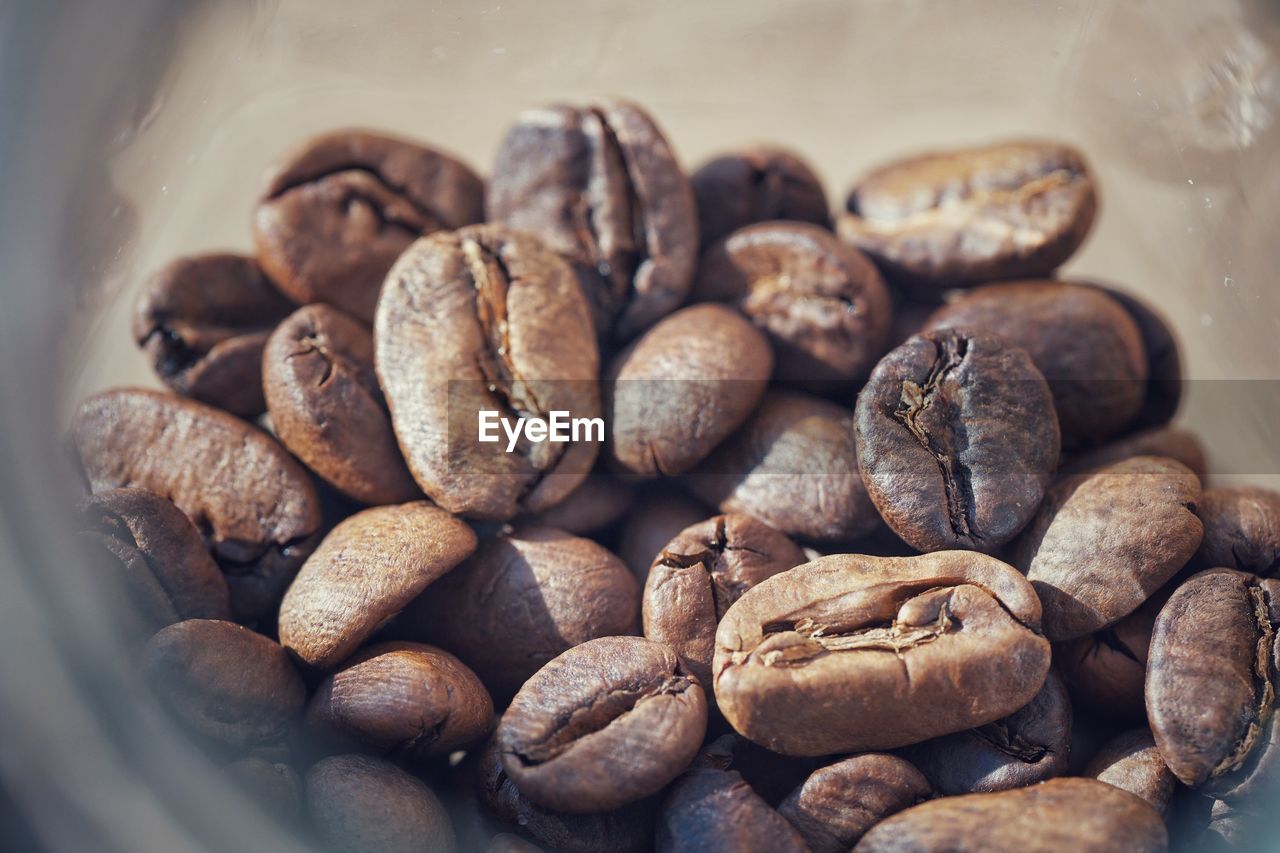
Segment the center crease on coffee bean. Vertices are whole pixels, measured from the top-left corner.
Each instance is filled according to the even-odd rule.
[[[604,306],[612,317],[627,303],[634,288],[634,274],[648,257],[648,239],[643,210],[626,151],[601,109],[593,108],[586,112],[600,127],[598,160],[604,177],[593,175],[584,194],[579,199],[575,229],[599,275],[608,285],[609,303]],[[603,190],[606,201],[611,165],[619,169],[618,177],[623,187],[627,229],[618,228],[630,241],[608,250],[601,245],[601,237],[596,226],[596,216],[601,205],[590,200],[593,191]],[[611,235],[616,239],[625,236],[620,233]],[[588,139],[595,143],[595,138],[589,134]]]
[[[551,761],[569,750],[582,738],[603,730],[634,710],[645,700],[666,695],[677,695],[687,692],[696,683],[686,676],[672,675],[655,686],[616,689],[594,698],[589,704],[575,709],[566,717],[564,723],[540,742],[513,754],[526,766],[535,766]]]
[[[1004,721],[996,721],[973,730],[976,736],[988,742],[997,750],[1022,762],[1033,764],[1043,759],[1051,751],[1044,747],[1028,742],[1019,734],[1010,730],[1008,723]]]
[[[923,386],[911,380],[903,380],[899,407],[893,414],[911,433],[920,445],[932,455],[943,479],[949,525],[956,536],[976,541],[985,538],[971,522],[969,516],[974,507],[969,468],[953,456],[948,447],[953,437],[949,426],[945,436],[934,436],[922,421],[924,414],[933,407],[945,408],[944,416],[938,419],[944,426],[956,420],[953,413],[954,406],[946,398],[942,385],[952,372],[960,367],[968,353],[968,339],[958,336],[947,336],[935,342],[936,353],[935,361]]]
[[[1272,658],[1275,639],[1275,627],[1272,623],[1267,592],[1255,581],[1247,584],[1259,632],[1253,669],[1255,704],[1254,713],[1234,750],[1210,772],[1210,778],[1216,779],[1240,770],[1253,755],[1255,747],[1270,721],[1274,710],[1275,690],[1273,685]]]
[[[378,219],[381,227],[389,223],[415,236],[443,228],[443,219],[432,210],[417,203],[405,188],[391,183],[382,174],[359,163],[336,165],[323,174],[315,176],[301,176],[295,181],[281,187],[271,196],[271,200],[280,199],[293,191],[330,180],[342,180],[344,192],[340,203],[344,210],[349,210],[352,201],[356,199],[363,200]],[[360,183],[367,182],[392,197],[392,204],[382,206],[368,193],[361,192],[357,186],[351,185],[350,178]],[[398,218],[391,208],[403,204],[419,217],[414,221],[406,217]]]
[[[507,297],[514,280],[499,251],[494,251],[472,239],[464,239],[461,246],[475,286],[477,316],[485,337],[486,346],[476,357],[477,365],[489,391],[499,396],[499,404],[508,416],[517,420],[528,418],[543,419],[545,410],[529,383],[516,368],[511,353],[507,312]],[[516,448],[539,472],[552,468],[564,452],[565,444],[553,442],[531,443],[523,434]],[[526,494],[538,485],[540,478],[535,478],[524,484],[521,495]]]

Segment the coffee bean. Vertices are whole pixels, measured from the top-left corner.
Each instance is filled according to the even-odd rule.
[[[637,633],[640,591],[633,576],[616,556],[594,542],[550,528],[522,528],[487,541],[476,554],[423,594],[404,614],[404,634],[448,647],[475,671],[499,703],[509,699],[527,679],[560,654],[593,638]]]
[[[970,552],[944,552],[905,559],[834,554],[760,582],[737,600],[719,624],[713,666],[715,699],[735,730],[773,750],[789,754],[810,755],[893,748],[992,723],[1026,705],[1042,686],[1049,666],[1050,646],[1039,633],[1040,606],[1029,584],[1015,570],[993,558]]]
[[[1008,716],[976,728],[928,741],[906,749],[903,753],[927,778],[935,791],[944,796],[1006,790],[1027,786],[1067,772],[1072,734],[1072,709],[1066,688],[1059,676],[1051,670],[1041,689],[1027,705]]]
[[[481,753],[478,762],[478,781],[480,797],[488,810],[501,821],[519,828],[547,847],[565,853],[639,853],[653,850],[654,816],[659,803],[654,797],[639,800],[610,811],[590,814],[572,814],[552,811],[532,801],[519,790],[504,770],[497,746],[492,744]]]
[[[1097,632],[1055,646],[1054,657],[1076,704],[1094,713],[1115,719],[1137,720],[1146,719],[1143,693],[1149,645],[1156,617],[1178,582],[1176,577],[1155,593],[1135,611],[1112,625]]]
[[[703,250],[740,228],[756,223],[781,220],[811,223],[826,228],[831,227],[830,208],[821,181],[812,168],[800,155],[785,148],[769,145],[757,145],[717,156],[702,165],[689,177],[697,204],[699,231]]]
[[[958,548],[992,552],[1012,539],[1031,519],[1050,482],[1058,458],[1059,436],[1050,390],[1025,351],[995,336],[953,329],[943,329],[914,336],[879,362],[859,396],[855,413],[858,465],[869,496],[891,530],[921,552]]]
[[[381,643],[365,649],[320,684],[306,711],[307,728],[322,738],[349,742],[355,747],[414,761],[421,761],[471,747],[488,735],[494,724],[492,701],[477,677],[454,656],[430,645],[402,643]]]
[[[471,554],[478,544],[474,533],[466,524],[427,502],[367,509],[343,521],[328,534],[305,563],[285,595],[278,616],[281,643],[313,667],[329,668],[345,660],[363,641],[395,615],[428,586]]]
[[[533,237],[487,224],[424,238],[406,251],[388,275],[375,324],[376,367],[399,442],[415,478],[430,497],[448,511],[478,519],[506,520],[521,512],[538,512],[562,500],[587,476],[599,447],[591,441],[523,443],[508,454],[505,441],[479,442],[480,411],[493,411],[511,420],[546,420],[553,411],[570,412],[572,417],[599,417],[598,356],[587,305],[568,266]]]
[[[401,139],[355,130],[330,132],[307,141],[287,155],[283,163],[270,174],[254,218],[254,239],[263,269],[283,292],[299,303],[326,302],[366,323],[372,322],[381,284],[393,262],[417,237],[437,231],[455,229],[483,220],[483,182],[465,165],[447,154]]]
[[[1141,410],[1131,427],[1142,429],[1163,426],[1172,420],[1178,411],[1182,398],[1184,381],[1183,360],[1177,338],[1166,317],[1150,304],[1136,296],[1114,287],[1097,286],[1121,304],[1137,324],[1141,334],[1148,365],[1148,379],[1146,395]]]
[[[660,853],[731,853],[735,851],[769,851],[779,853],[804,853],[808,848],[799,832],[771,806],[758,796],[736,771],[696,766],[686,772],[671,786],[658,817],[655,849]]]
[[[702,459],[744,421],[761,400],[773,368],[772,352],[764,335],[738,313],[722,305],[706,304],[685,308],[660,321],[614,359],[606,374],[606,420],[611,460],[627,471],[647,476],[683,474]]]
[[[520,519],[521,525],[558,528],[575,535],[584,536],[608,530],[629,515],[635,503],[635,493],[631,485],[607,474],[593,473],[561,502],[547,509]]]
[[[1048,382],[1059,421],[1063,447],[1070,448],[1094,445],[1113,437],[1134,422],[1146,398],[1149,367],[1140,329],[1122,305],[1099,289],[1079,284],[1051,281],[1023,281],[988,285],[966,292],[935,312],[926,324],[927,329],[958,328],[994,334],[1025,350]]]
[[[668,542],[684,529],[713,515],[714,511],[662,479],[646,484],[638,494],[635,507],[623,522],[618,541],[617,552],[643,586],[653,562]]]
[[[158,376],[174,391],[250,419],[265,410],[261,377],[262,350],[272,329],[294,307],[266,278],[255,259],[227,252],[182,257],[162,268],[144,287],[133,316],[132,331],[135,342],[147,353]]]
[[[766,222],[737,230],[703,254],[693,291],[695,301],[713,300],[731,304],[768,335],[776,356],[775,378],[783,381],[822,384],[863,378],[886,349],[891,313],[889,294],[876,267],[860,251],[844,244],[827,230],[807,223]]]
[[[251,622],[268,617],[294,574],[318,542],[321,514],[316,490],[303,468],[270,436],[225,412],[172,395],[147,390],[123,388],[92,395],[78,410],[73,432],[82,468],[93,492],[123,487],[141,487],[172,500],[199,529],[230,587],[232,610],[237,620]]]
[[[298,817],[302,811],[302,782],[296,770],[284,763],[272,762],[258,756],[249,756],[235,761],[227,766],[227,771],[237,788],[266,811],[276,817],[291,820]]]
[[[704,691],[666,646],[637,637],[604,637],[573,647],[546,665],[520,689],[500,721],[496,734],[504,769],[523,793],[546,807],[574,814],[607,811],[657,792],[684,769],[696,753],[706,728],[707,710]],[[620,761],[625,763],[627,774],[616,773]]]
[[[456,848],[453,827],[444,806],[425,784],[382,759],[356,755],[339,755],[323,759],[311,768],[306,777],[306,797],[309,811],[323,841],[331,848],[342,853],[452,853]]]
[[[1149,728],[1144,727],[1122,733],[1106,743],[1085,769],[1084,775],[1107,783],[1136,795],[1147,801],[1162,817],[1166,815],[1177,781],[1159,753]]]
[[[142,651],[141,668],[162,703],[194,732],[230,747],[244,747],[279,738],[304,705],[307,689],[284,649],[267,637],[230,622],[198,619],[174,623],[155,634]]]
[[[1201,442],[1195,434],[1185,429],[1170,427],[1157,427],[1128,435],[1107,444],[1068,457],[1058,471],[1060,475],[1070,475],[1094,470],[1136,456],[1161,456],[1170,458],[1185,465],[1203,481],[1207,478],[1208,466],[1205,451]]]
[[[1044,606],[1045,635],[1055,642],[1072,639],[1110,626],[1136,609],[1188,562],[1200,543],[1203,527],[1195,512],[1200,496],[1200,482],[1188,468],[1168,458],[1139,456],[1058,482],[1047,496],[1036,517],[1015,546],[1014,563],[1028,575]]]
[[[166,625],[189,619],[231,619],[229,590],[225,579],[205,548],[198,531],[186,515],[171,502],[144,489],[111,489],[88,498],[79,508],[81,538],[110,555],[141,629],[148,636]]]
[[[841,238],[868,253],[893,274],[939,287],[977,283],[993,279],[1046,274],[1067,260],[1082,243],[1092,224],[1097,205],[1094,183],[1082,156],[1069,146],[1048,142],[1009,142],[913,157],[890,163],[865,176],[848,196],[847,213],[837,220]]]
[[[817,770],[779,806],[779,812],[802,834],[812,853],[842,853],[851,849],[870,828],[891,815],[929,799],[933,795],[928,781],[910,762],[896,756],[880,753],[867,753],[847,758]]]
[[[500,144],[487,196],[487,220],[533,233],[571,262],[591,306],[594,321],[602,339],[628,340],[680,305],[688,294],[698,254],[697,213],[691,188],[660,129],[649,115],[633,104],[612,100],[582,108],[559,105],[525,112]]]
[[[846,408],[804,393],[777,389],[769,391],[752,417],[688,477],[689,486],[703,501],[719,507],[721,511],[746,513],[793,537],[843,544],[867,535],[882,524],[859,475],[853,435],[853,413]]]
[[[1196,510],[1204,525],[1204,535],[1196,557],[1197,564],[1203,567],[1226,567],[1266,577],[1280,575],[1280,493],[1266,488],[1243,486],[1237,487],[1205,489]]]
[[[1145,692],[1148,717],[1157,746],[1169,767],[1181,782],[1218,798],[1238,800],[1259,794],[1273,784],[1280,745],[1274,722],[1275,693],[1280,665],[1280,649],[1275,630],[1280,620],[1280,581],[1231,570],[1215,569],[1194,575],[1177,589],[1157,617],[1151,643]]]
[[[351,499],[368,505],[407,502],[421,495],[400,453],[373,366],[373,339],[369,330],[350,317],[324,304],[302,307],[278,326],[266,346],[262,365],[264,390],[274,432],[282,443],[327,482]]]
[[[869,831],[854,849],[860,853],[881,851],[944,850],[962,853],[995,850],[1041,851],[1080,850],[1122,853],[1161,853],[1168,849],[1168,834],[1160,817],[1146,802],[1127,792],[1091,779],[1066,778],[1050,780],[1040,785],[1007,791],[943,798],[918,805],[885,820]]]
[[[750,516],[735,513],[720,515],[683,530],[658,554],[648,575],[642,601],[645,637],[668,645],[680,656],[681,662],[703,685],[709,685],[716,627],[730,606],[756,583],[805,562],[803,553],[788,537]]]

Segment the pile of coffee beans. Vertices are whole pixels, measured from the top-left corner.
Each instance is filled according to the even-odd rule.
[[[866,174],[833,217],[822,182],[799,154],[769,145],[723,153],[687,177],[657,123],[630,102],[530,110],[504,138],[487,182],[459,159],[415,142],[358,130],[308,140],[269,175],[251,223],[257,254],[181,257],[150,279],[137,306],[134,335],[169,391],[115,388],[84,401],[72,428],[85,490],[76,525],[87,547],[110,563],[122,633],[155,697],[266,808],[336,851],[921,851],[1247,849],[1258,844],[1280,776],[1280,493],[1209,486],[1201,441],[1174,425],[1183,375],[1176,337],[1154,308],[1112,286],[1054,276],[1089,234],[1099,202],[1095,180],[1082,154],[1063,144],[1025,140],[909,157]]]

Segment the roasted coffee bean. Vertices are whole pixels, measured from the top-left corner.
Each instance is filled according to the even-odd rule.
[[[317,543],[321,517],[316,489],[302,467],[270,436],[225,412],[169,394],[127,387],[103,392],[89,398],[79,409],[73,429],[82,469],[93,492],[123,487],[141,487],[171,500],[196,524],[228,582],[233,613],[238,620],[252,622],[269,616],[292,577]]]
[[[574,813],[604,812],[655,793],[678,775],[693,758],[706,730],[707,706],[703,689],[666,646],[636,637],[604,637],[573,647],[546,665],[524,684],[502,717],[495,735],[505,771],[525,795],[548,808]],[[620,763],[628,769],[617,773]]]
[[[701,684],[709,686],[716,627],[730,606],[756,583],[805,562],[804,554],[788,537],[750,516],[735,513],[720,515],[683,530],[660,552],[649,572],[642,599],[644,636],[671,647]]]
[[[1182,399],[1184,378],[1181,353],[1177,339],[1167,319],[1151,305],[1138,297],[1115,288],[1098,286],[1124,307],[1137,325],[1141,334],[1148,363],[1148,380],[1145,399],[1132,428],[1144,429],[1162,426],[1171,421],[1177,413]]]
[[[1099,289],[1080,284],[1052,281],[1024,281],[986,285],[966,292],[935,312],[926,324],[927,329],[955,328],[994,334],[1025,350],[1048,382],[1059,421],[1063,447],[1071,448],[1094,445],[1113,437],[1133,423],[1146,398],[1149,367],[1140,329],[1121,304]]]
[[[476,549],[477,537],[466,524],[426,501],[364,510],[338,524],[324,539],[304,565],[284,596],[279,615],[279,633],[282,644],[312,666],[327,669],[345,660],[371,634],[399,612],[432,582],[459,564]]]
[[[767,222],[742,228],[710,248],[702,257],[692,296],[697,301],[712,300],[731,304],[768,335],[776,356],[775,378],[787,382],[830,383],[863,378],[886,349],[891,315],[890,296],[876,267],[863,254],[821,227],[805,223]]]
[[[795,538],[846,544],[872,532],[882,523],[858,473],[853,430],[853,412],[843,407],[804,393],[777,389],[769,391],[752,417],[691,474],[688,483],[697,496],[725,512],[746,513]]]
[[[509,833],[501,833],[492,837],[485,848],[485,853],[543,853],[543,848]]]
[[[653,562],[668,542],[684,529],[713,515],[714,511],[664,480],[657,480],[645,485],[637,496],[636,505],[623,522],[618,541],[617,552],[643,586]]]
[[[788,149],[770,145],[756,145],[715,157],[702,165],[689,177],[696,201],[701,245],[705,249],[740,228],[756,223],[780,220],[804,222],[830,228],[830,209],[821,180],[803,158]]]
[[[607,474],[592,473],[577,488],[558,504],[519,520],[522,525],[559,528],[575,535],[584,536],[606,530],[628,516],[635,503],[635,493],[631,485]]]
[[[780,805],[778,810],[802,835],[813,853],[842,853],[849,850],[873,826],[890,816],[930,798],[932,794],[928,781],[910,762],[896,756],[879,753],[867,753],[847,758],[817,770]]]
[[[255,259],[241,255],[218,253],[182,257],[165,266],[145,286],[133,316],[132,331],[135,342],[147,353],[158,376],[174,391],[250,419],[264,411],[261,370],[263,348],[273,327],[293,310],[293,306],[266,278]]]
[[[1040,634],[1040,606],[1030,585],[1016,570],[993,558],[971,552],[939,552],[905,559],[834,554],[757,583],[730,608],[718,627],[713,665],[714,695],[724,715],[737,731],[769,748],[786,754],[811,755],[894,748],[995,722],[1029,703],[1043,685],[1049,666],[1050,646]]]
[[[87,499],[80,507],[81,539],[109,555],[118,572],[139,630],[148,636],[166,625],[189,619],[210,619],[227,620],[231,619],[230,597],[226,581],[205,548],[198,531],[186,515],[170,501],[144,489],[127,488],[104,491]]]
[[[256,756],[249,756],[235,761],[228,765],[227,770],[237,788],[253,801],[258,803],[268,812],[278,817],[292,820],[302,813],[302,782],[298,773],[288,764],[270,761]]]
[[[1208,465],[1204,447],[1196,435],[1188,430],[1174,427],[1157,427],[1126,436],[1108,444],[1069,456],[1059,469],[1059,476],[1088,472],[1136,456],[1163,456],[1181,463],[1187,467],[1203,481],[1208,474]]]
[[[456,848],[453,827],[444,806],[425,784],[384,760],[360,755],[339,755],[323,759],[311,768],[306,777],[306,797],[309,811],[323,841],[331,848],[342,853],[452,853]]]
[[[1057,464],[1060,437],[1049,388],[1025,351],[996,336],[954,329],[943,329],[914,336],[879,362],[858,398],[855,415],[858,467],[871,499],[889,527],[907,543],[924,552],[956,548],[993,552],[1015,537],[1035,514]]]
[[[285,446],[317,474],[349,498],[368,505],[407,502],[421,494],[403,461],[374,370],[372,334],[365,326],[328,305],[318,304],[301,308],[279,325],[268,341],[262,362],[263,384],[274,433]]]
[[[1051,853],[1064,850],[1091,851],[1098,853],[1161,853],[1168,849],[1168,833],[1159,815],[1143,800],[1125,791],[1091,779],[1063,778],[1026,788],[934,800],[903,811],[873,827],[854,849],[859,852],[944,850],[962,853],[996,850],[1011,850]]]
[[[688,294],[698,253],[697,214],[692,191],[665,138],[650,116],[633,104],[612,100],[581,108],[560,105],[524,112],[500,145],[489,187],[486,219],[533,233],[571,262],[591,306],[596,328],[604,339],[628,340],[680,305]]]
[[[1059,676],[1051,670],[1041,689],[1027,705],[1008,716],[983,726],[932,740],[906,749],[903,753],[928,779],[936,792],[944,796],[983,792],[992,792],[1027,786],[1067,772],[1072,734],[1072,709],[1066,688]]]
[[[230,622],[198,619],[171,624],[154,635],[143,650],[141,664],[143,673],[161,701],[183,723],[202,736],[233,747],[245,747],[280,737],[305,704],[307,689],[284,649],[267,637]]]
[[[1144,720],[1146,715],[1143,693],[1149,644],[1157,615],[1177,584],[1177,577],[1155,593],[1135,611],[1112,625],[1097,632],[1055,646],[1054,659],[1076,704],[1104,717],[1128,720]]]
[[[1276,730],[1274,716],[1280,652],[1275,630],[1280,621],[1280,581],[1226,569],[1213,569],[1195,575],[1177,588],[1156,619],[1149,655],[1145,694],[1149,721],[1156,744],[1173,774],[1183,783],[1218,798],[1235,801],[1272,792],[1280,753],[1280,735]]]
[[[1162,817],[1166,815],[1177,781],[1161,756],[1149,729],[1145,727],[1122,733],[1104,745],[1086,768],[1083,775],[1097,779],[1134,794],[1147,801]]]
[[[404,642],[378,644],[365,649],[320,684],[307,709],[306,724],[314,734],[364,749],[417,762],[471,747],[488,735],[494,724],[493,703],[479,679],[454,656],[433,646]]]
[[[415,479],[432,499],[450,512],[478,519],[506,520],[521,512],[536,512],[554,505],[574,490],[591,470],[599,445],[589,440],[568,442],[523,440],[510,454],[502,437],[490,444],[479,442],[480,411],[490,411],[512,421],[547,421],[552,412],[568,412],[572,418],[597,418],[600,413],[597,346],[586,303],[569,266],[531,236],[486,224],[424,238],[407,250],[388,275],[375,322],[375,365],[399,442]]]
[[[705,766],[695,766],[683,774],[671,787],[658,814],[655,850],[659,853],[736,853],[740,851],[756,851],[772,853],[805,853],[808,849],[801,835],[787,820],[753,791],[738,772]]]
[[[1197,564],[1205,568],[1224,567],[1252,573],[1264,577],[1280,575],[1280,493],[1266,488],[1244,486],[1238,487],[1205,489],[1196,510],[1204,525],[1204,535],[1196,557]]]
[[[862,179],[847,198],[847,213],[838,219],[839,236],[871,255],[890,273],[940,288],[1004,278],[1047,274],[1068,259],[1082,243],[1092,225],[1097,205],[1094,183],[1082,156],[1069,146],[1048,142],[1010,142],[907,158],[881,167]]]
[[[427,591],[404,613],[405,634],[447,647],[475,671],[499,703],[511,698],[524,682],[550,660],[573,647],[597,637],[636,634],[638,629],[640,589],[633,576],[617,557],[593,541],[550,528],[522,528],[487,541],[476,554]]]
[[[685,308],[663,319],[614,359],[606,375],[605,415],[611,459],[625,470],[646,476],[683,474],[702,459],[744,421],[760,402],[773,368],[772,352],[766,337],[736,311],[722,305],[706,304]]]
[[[1132,612],[1187,563],[1200,544],[1203,527],[1195,512],[1200,496],[1200,480],[1187,468],[1169,458],[1138,456],[1058,482],[1048,494],[1036,517],[1014,547],[1014,562],[1032,582],[1043,604],[1045,635],[1057,643],[1104,629]]]
[[[611,811],[588,814],[570,814],[546,809],[526,797],[506,774],[496,744],[492,744],[480,754],[477,767],[479,794],[486,808],[498,819],[520,829],[548,848],[565,853],[639,853],[653,850],[654,817],[658,804],[657,798],[652,797],[633,802]]]
[[[254,236],[259,258],[267,274],[283,292],[300,304],[326,302],[367,323],[372,321],[383,280],[396,258],[417,238],[435,231],[456,229],[483,220],[483,182],[467,166],[447,154],[408,141],[357,130],[331,132],[309,140],[286,156],[284,163],[270,174],[254,218]]]

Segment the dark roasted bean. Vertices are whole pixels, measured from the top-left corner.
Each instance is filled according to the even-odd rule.
[[[605,812],[658,792],[690,763],[706,731],[707,709],[703,688],[685,671],[670,648],[638,637],[605,637],[576,646],[541,668],[518,692],[499,723],[496,737],[505,771],[527,797],[549,808],[572,813]],[[618,762],[625,762],[627,774],[616,773]]]
[[[602,339],[628,340],[680,305],[688,294],[698,254],[697,214],[692,191],[660,129],[640,107],[622,101],[611,100],[587,107],[554,106],[525,112],[500,145],[487,197],[487,219],[535,234],[571,262],[591,306],[596,326]]]
[[[1034,515],[1056,468],[1059,445],[1058,427],[1049,388],[1025,351],[995,336],[962,330],[944,329],[915,336],[881,360],[858,397],[856,411],[857,465],[872,501],[890,528],[907,543],[922,551],[962,548],[991,553],[1015,537]]]
[[[344,520],[328,534],[305,563],[285,595],[279,612],[280,641],[309,665],[328,669],[346,659],[359,645],[432,583],[472,554],[478,544],[474,533],[466,524],[427,502],[367,509]]]
[[[586,303],[569,267],[533,237],[496,226],[484,225],[426,237],[409,248],[387,276],[375,323],[375,364],[400,445],[416,481],[432,499],[450,512],[478,519],[506,520],[521,512],[536,512],[558,503],[578,486],[590,470],[599,448],[590,440],[567,442],[523,442],[509,454],[504,440],[486,444],[479,441],[480,411],[489,411],[514,421],[547,420],[553,411],[566,412],[572,417],[595,418],[600,415],[597,348]]]
[[[713,666],[714,695],[727,720],[742,734],[780,753],[808,755],[893,748],[992,723],[1026,705],[1041,688],[1049,668],[1050,646],[1039,633],[1040,606],[1028,582],[1012,568],[993,558],[971,552],[942,552],[908,559],[841,555],[822,558],[761,582],[738,599],[719,624]]]
[[[326,302],[369,324],[385,277],[394,260],[418,237],[435,231],[456,229],[483,220],[483,183],[467,166],[450,156],[412,142],[363,131],[335,131],[313,138],[289,153],[282,164],[270,174],[253,223],[258,256],[269,278],[297,303]]]
[[[867,252],[892,273],[940,288],[956,284],[971,284],[998,278],[1047,274],[1071,256],[1082,243],[1092,225],[1097,205],[1093,180],[1080,153],[1064,145],[1047,142],[1010,142],[909,158],[885,165],[862,179],[848,196],[847,213],[837,220],[840,237]]]
[[[134,313],[132,328],[134,340],[147,353],[158,376],[174,391],[250,419],[265,410],[261,374],[262,350],[273,327],[293,309],[293,305],[268,281],[254,258],[226,253],[191,256],[177,259],[159,271],[146,285]]]
[[[322,478],[351,499],[368,505],[407,502],[421,495],[402,458],[374,370],[372,334],[366,327],[330,306],[319,304],[303,307],[282,322],[268,340],[262,362],[264,392],[274,432],[281,442]]]

